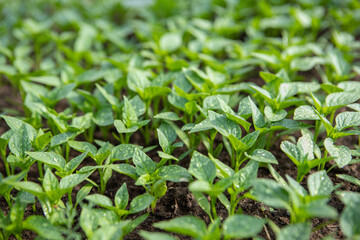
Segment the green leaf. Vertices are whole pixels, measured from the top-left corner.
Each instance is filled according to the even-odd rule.
[[[360,194],[355,192],[340,192],[340,196],[341,200],[345,203],[345,208],[342,213],[340,219],[340,225],[342,230],[347,237],[351,239],[353,237],[356,239],[360,234],[360,228],[359,224],[360,220],[360,210],[359,206],[360,202]]]
[[[194,192],[192,193],[193,195],[200,207],[202,209],[210,216],[211,216],[211,207],[209,202],[207,198],[203,193],[199,192]]]
[[[289,206],[289,196],[285,189],[275,181],[266,179],[258,179],[253,182],[253,189],[251,189],[250,193],[254,196],[256,200],[260,201],[272,207],[279,208],[283,208],[287,209]]]
[[[27,152],[28,155],[36,160],[55,168],[59,171],[64,170],[66,166],[66,162],[64,158],[56,153],[54,152]]]
[[[136,166],[136,173],[139,175],[148,174],[150,175],[154,173],[156,169],[156,163],[142,151],[141,150],[137,148],[133,156],[133,162]]]
[[[115,195],[115,200],[114,198],[116,208],[123,209],[125,209],[128,204],[129,198],[129,196],[126,183],[123,183],[121,187],[118,190]]]
[[[287,113],[286,111],[282,109],[275,113],[273,111],[271,107],[267,106],[266,106],[264,110],[265,117],[271,121],[272,122],[276,122],[282,120],[286,117]]]
[[[256,130],[259,128],[263,128],[266,124],[264,116],[259,110],[257,106],[255,104],[251,99],[252,98],[248,97],[250,104],[252,112],[252,116],[253,120]]]
[[[111,169],[115,171],[128,176],[134,179],[137,179],[138,177],[136,170],[136,168],[131,165],[127,164],[118,164],[114,165],[111,165]]]
[[[324,141],[324,145],[326,149],[330,154],[331,156],[335,158],[335,162],[337,163],[338,167],[342,168],[343,167],[349,164],[352,158],[351,152],[349,148],[345,146],[335,146],[334,143],[333,139],[329,138],[326,138]]]
[[[69,146],[74,149],[82,153],[88,152],[88,153],[91,158],[95,158],[97,152],[97,148],[95,146],[88,142],[72,141],[68,141]]]
[[[168,166],[163,166],[158,169],[158,176],[168,181],[177,182],[187,182],[192,179],[192,177],[190,173],[184,168],[180,166],[176,165],[170,165]]]
[[[281,150],[293,161],[296,166],[300,166],[300,162],[302,161],[302,154],[299,148],[294,144],[288,141],[283,141],[280,146]]]
[[[45,192],[58,191],[59,189],[59,182],[55,176],[51,171],[50,169],[47,169],[45,174],[44,177],[42,184],[43,188]]]
[[[97,125],[102,127],[104,126],[108,126],[113,124],[114,122],[113,114],[112,109],[110,106],[105,106],[101,108],[96,112],[96,113],[93,118],[93,120]]]
[[[27,126],[23,125],[21,127],[17,129],[13,135],[11,137],[8,144],[10,151],[19,158],[24,159],[26,156],[25,152],[29,151],[32,149],[32,145],[30,141],[30,137],[26,127]]]
[[[209,118],[212,125],[218,132],[224,136],[229,137],[227,136],[233,135],[238,138],[242,137],[241,136],[241,130],[239,126],[234,122],[228,119],[225,115],[219,114],[210,110],[209,109],[208,114]]]
[[[138,127],[139,126],[133,126],[130,128],[126,128],[125,124],[120,120],[115,120],[114,123],[114,125],[118,133],[132,133],[136,131],[137,131]]]
[[[81,132],[75,131],[70,131],[68,132],[62,133],[54,136],[51,140],[51,142],[50,147],[52,148],[56,146],[60,145],[66,142],[67,142],[72,139],[80,133]]]
[[[259,233],[260,233],[263,227],[264,223],[262,219],[251,216],[245,215],[233,215],[226,218],[226,219],[223,224],[223,229],[224,237],[227,238],[249,238],[254,237]]]
[[[153,224],[154,227],[162,229],[166,231],[172,232],[184,235],[193,237],[194,238],[200,238],[206,234],[206,223],[196,217],[192,216],[181,216],[183,217],[179,217],[166,221],[158,222]]]
[[[152,99],[159,96],[163,96],[169,94],[171,91],[171,89],[167,87],[166,87],[150,86],[152,87],[147,87],[144,91],[143,95],[143,99],[146,100]]]
[[[309,223],[298,223],[296,224],[290,225],[283,228],[277,236],[276,240],[286,240],[290,239],[295,240],[305,240],[310,239],[311,229],[311,224]]]
[[[246,190],[250,188],[252,185],[254,180],[256,180],[259,166],[259,163],[255,161],[249,161],[246,165],[246,166],[242,168],[236,173],[236,177],[234,181],[234,185],[237,192],[241,192]]]
[[[161,119],[171,121],[177,121],[183,119],[179,117],[176,113],[172,112],[162,112],[164,113],[160,113],[154,116],[154,118],[159,119]]]
[[[90,192],[92,188],[92,185],[88,184],[84,186],[83,186],[78,192],[76,196],[76,204],[75,204],[76,206],[85,199],[85,198]]]
[[[360,186],[360,180],[352,176],[344,174],[338,174],[336,175],[337,177],[352,183],[356,185]]]
[[[193,156],[192,156],[188,172],[190,173],[199,180],[201,180],[205,181],[209,183],[212,183],[216,176],[216,167],[214,163],[207,157],[203,155],[196,151],[194,151]]]
[[[204,119],[204,120],[192,127],[190,131],[188,132],[191,133],[192,133],[204,131],[208,130],[213,129],[213,124],[212,124],[210,119]]]
[[[360,124],[360,112],[341,112],[343,113],[340,113],[336,116],[335,121],[336,123],[335,128],[337,131],[341,131],[347,128],[352,127],[359,126]]]
[[[130,144],[120,144],[112,149],[111,158],[111,160],[112,162],[118,160],[127,160],[133,157],[134,153],[135,153],[136,149],[141,149],[142,147],[136,145]]]
[[[1,117],[5,120],[7,124],[12,130],[16,132],[17,131],[21,128],[22,128],[22,125],[24,125],[26,129],[26,132],[30,141],[33,141],[35,138],[37,134],[36,130],[29,124],[19,119],[13,117],[1,115]]]
[[[161,49],[167,52],[172,52],[176,50],[181,47],[182,43],[182,36],[181,34],[177,32],[172,32],[174,33],[166,33],[162,36],[161,36],[159,44]]]
[[[68,173],[72,173],[80,164],[85,158],[87,154],[85,153],[82,154],[74,158],[67,163],[64,169],[64,171]]]
[[[111,199],[106,196],[99,194],[93,194],[85,197],[86,200],[102,207],[112,207],[113,205]]]
[[[344,76],[350,73],[351,69],[351,65],[346,61],[341,51],[337,49],[334,49],[328,53],[328,58],[330,63],[338,76]]]
[[[51,132],[47,132],[45,133],[40,135],[38,134],[35,140],[34,145],[35,150],[40,151],[44,149],[48,144],[50,144],[52,137],[53,137]]]
[[[278,164],[278,162],[273,154],[266,150],[262,149],[255,149],[249,156],[245,151],[245,155],[251,159],[259,162],[266,163]]]
[[[135,125],[137,125],[136,124],[138,120],[137,115],[134,108],[133,107],[130,102],[127,98],[128,97],[124,96],[124,105],[122,115],[123,121],[125,125],[129,128]]]
[[[149,232],[141,230],[138,234],[146,240],[176,240],[178,239],[174,237],[169,234],[163,233],[153,232]]]
[[[330,196],[330,195],[334,189],[333,183],[327,175],[325,171],[320,171],[314,173],[309,176],[308,181],[308,188],[311,196]]]
[[[29,217],[23,222],[23,228],[26,229],[36,232],[39,236],[45,239],[54,240],[60,240],[64,239],[61,233],[58,228],[54,226],[45,218],[41,216],[34,215]]]
[[[136,213],[141,211],[149,207],[150,204],[154,201],[154,197],[148,194],[143,194],[134,198],[130,204],[130,210],[129,208],[130,213]]]
[[[327,96],[325,100],[326,107],[324,108],[326,113],[329,113],[341,107],[352,103],[357,101],[360,98],[359,94],[355,93],[347,92],[338,92],[336,93],[332,93]]]
[[[109,240],[120,239],[122,238],[124,234],[122,230],[119,225],[113,224],[115,225],[107,225],[103,226],[95,231],[93,235],[92,234],[92,239],[98,239]]]
[[[93,173],[93,170],[83,173],[79,173],[73,174],[66,176],[60,180],[60,188],[63,189],[71,189],[73,188],[82,182]]]

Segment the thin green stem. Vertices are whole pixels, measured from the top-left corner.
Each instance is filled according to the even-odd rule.
[[[11,175],[10,170],[9,164],[6,158],[6,155],[5,154],[1,154],[3,155],[1,156],[4,162],[5,167],[7,176],[10,176]]]
[[[44,176],[43,171],[43,167],[41,162],[37,161],[38,168],[39,174],[39,178],[42,179],[43,179],[43,174]]]
[[[211,200],[211,207],[212,211],[213,219],[216,219],[217,218],[216,205],[216,197],[214,196],[210,196]]]

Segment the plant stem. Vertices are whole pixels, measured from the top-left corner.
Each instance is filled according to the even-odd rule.
[[[39,178],[42,179],[43,179],[43,168],[42,163],[38,161],[37,164],[38,164]]]
[[[216,205],[216,197],[214,196],[210,196],[211,200],[211,207],[212,211],[213,219],[216,219],[217,218]]]

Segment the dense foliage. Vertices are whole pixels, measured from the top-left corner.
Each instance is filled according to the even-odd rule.
[[[21,238],[26,231],[36,232],[38,239],[123,239],[134,230],[146,240],[174,239],[186,236],[196,239],[233,239],[246,238],[309,239],[313,232],[330,224],[339,224],[343,238],[360,239],[360,174],[339,174],[330,179],[329,172],[354,166],[359,172],[360,140],[360,40],[360,2],[356,0],[300,0],[296,1],[274,0],[186,0],[182,1],[160,0],[30,0],[0,0],[0,87],[19,93],[22,100],[22,111],[9,107],[0,109],[0,193],[3,204],[0,213],[0,239]],[[188,215],[156,222],[152,225],[160,232],[143,231],[140,226],[156,211],[159,200],[167,194],[169,182],[187,184],[189,192],[208,218]],[[245,214],[240,204],[245,200],[258,201],[274,212],[285,208],[290,224],[281,227],[269,218]],[[129,183],[121,182],[117,191],[109,195],[107,185],[115,173],[129,177],[132,185],[143,187],[143,193],[135,196],[128,191]],[[275,169],[286,161],[298,172],[294,177]],[[329,204],[332,198],[339,198],[344,205],[340,208]],[[350,182],[357,191],[343,191],[342,184]],[[312,224],[313,219],[325,219],[319,227]],[[272,178],[258,174],[264,168]],[[36,172],[37,178],[28,179],[30,172]],[[30,215],[24,213],[30,208],[34,209]],[[218,212],[220,208],[226,209],[226,214]],[[9,101],[1,96],[0,101]]]

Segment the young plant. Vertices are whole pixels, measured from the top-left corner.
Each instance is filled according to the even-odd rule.
[[[203,220],[193,216],[183,216],[168,221],[164,221],[153,224],[154,227],[170,232],[192,237],[192,238],[197,240],[224,239],[226,240],[231,239],[235,239],[252,238],[256,237],[258,233],[260,233],[263,227],[264,223],[262,219],[251,216],[237,214],[227,217],[222,224],[220,218],[216,219],[208,226],[206,224]],[[151,240],[158,239],[161,235],[162,239],[167,239],[171,240],[175,239],[171,235],[167,234],[153,233],[142,231],[139,234],[147,240]]]
[[[304,176],[309,173],[310,170],[315,167],[320,166],[325,163],[331,160],[332,157],[323,156],[322,158],[320,148],[313,141],[311,135],[308,133],[303,133],[303,136],[299,138],[296,145],[288,141],[283,141],[280,146],[281,150],[290,158],[297,168],[297,176],[296,181],[301,182]]]
[[[114,198],[115,206],[113,204],[110,198],[100,194],[94,194],[86,196],[85,199],[89,201],[90,203],[95,204],[109,210],[110,210],[117,214],[118,220],[123,220],[130,214],[134,214],[142,211],[148,208],[153,201],[154,201],[154,197],[147,193],[140,195],[136,196],[131,202],[129,208],[128,205],[129,195],[126,183],[124,183],[117,191]]]
[[[281,183],[266,179],[258,179],[253,182],[253,187],[250,192],[246,194],[249,197],[275,208],[280,208],[288,210],[290,214],[291,223],[302,223],[309,222],[313,217],[326,218],[337,218],[337,211],[333,208],[327,205],[331,193],[333,192],[334,188],[333,184],[325,171],[320,171],[310,175],[307,182],[309,193],[295,180],[288,176],[287,177],[288,184],[279,175],[277,177]]]

